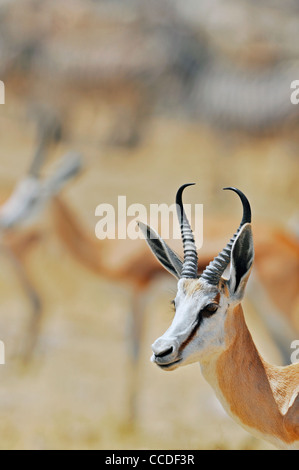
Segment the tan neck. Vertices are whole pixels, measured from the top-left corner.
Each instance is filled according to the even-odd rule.
[[[275,367],[268,364],[260,357],[246,324],[241,305],[228,312],[225,326],[226,338],[226,349],[213,361],[202,365],[203,373],[212,386],[227,412],[244,427],[257,435],[273,442],[278,440],[287,444],[293,440],[299,439],[299,435],[289,435],[284,422],[284,414],[288,410],[296,385],[295,373],[299,381],[299,369],[291,366],[284,368]],[[284,391],[289,380],[291,383],[289,389]]]
[[[77,260],[83,265],[94,272],[99,273],[108,279],[115,279],[115,272],[109,269],[109,265],[103,261],[103,253],[105,253],[106,244],[106,240],[101,241],[99,242],[84,229],[83,224],[79,223],[75,214],[58,196],[52,202],[52,208],[57,231],[60,237],[65,243],[66,246]]]
[[[130,240],[126,239],[122,240],[118,239],[117,243],[112,239],[97,240],[96,237],[91,235],[78,220],[73,210],[68,207],[66,203],[58,197],[53,200],[52,209],[53,209],[57,232],[68,248],[73,256],[84,266],[107,280],[122,282],[128,284],[139,291],[150,282],[154,276],[162,270],[161,266],[152,255],[142,240]]]

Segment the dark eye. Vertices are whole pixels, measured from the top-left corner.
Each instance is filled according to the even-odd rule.
[[[212,304],[208,304],[202,311],[203,316],[209,316],[213,314],[218,310],[219,306],[219,305],[215,303],[210,303]]]

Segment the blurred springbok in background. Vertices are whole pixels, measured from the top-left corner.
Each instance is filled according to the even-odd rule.
[[[178,279],[177,293],[174,301],[175,315],[171,325],[164,334],[152,344],[152,361],[165,371],[172,371],[183,365],[199,362],[204,376],[214,389],[218,398],[226,410],[236,422],[257,437],[262,438],[281,448],[299,449],[299,363],[283,367],[272,366],[262,359],[253,341],[245,321],[241,304],[254,259],[254,251],[251,227],[251,208],[246,196],[236,188],[223,188],[235,191],[241,199],[243,206],[243,217],[237,231],[226,246],[205,269],[202,274],[198,276],[198,256],[191,227],[185,213],[182,201],[182,192],[189,184],[178,189],[176,201],[184,250],[183,262],[150,226],[141,223],[140,227],[153,253],[166,269]],[[222,276],[230,263],[229,278]]]
[[[42,179],[40,175],[40,170],[45,158],[45,151],[49,143],[53,138],[53,127],[46,126],[39,135],[40,137],[33,160],[27,175],[18,182],[11,195],[0,207],[0,249],[9,259],[12,264],[32,307],[32,312],[22,352],[24,360],[28,360],[36,343],[42,311],[42,302],[37,291],[30,280],[25,267],[24,256],[33,243],[39,240],[39,233],[35,225],[50,201],[58,195],[66,184],[78,174],[82,167],[81,158],[78,154],[70,152],[61,158],[57,167],[50,176]]]
[[[218,1],[217,10],[221,10],[220,18],[211,3],[207,1],[182,6],[181,2],[159,1],[152,9],[144,2],[136,2],[110,1],[95,2],[71,1],[62,4],[56,0],[44,1],[37,10],[35,1],[26,0],[20,12],[18,2],[0,2],[0,35],[1,77],[12,83],[17,83],[16,94],[21,82],[26,90],[26,101],[31,103],[41,95],[59,114],[66,130],[74,139],[78,137],[78,129],[74,128],[76,114],[86,112],[85,103],[89,101],[88,112],[80,130],[81,138],[98,143],[97,119],[105,113],[113,118],[107,136],[99,143],[133,147],[141,143],[150,119],[162,112],[169,117],[175,112],[176,116],[193,121],[211,124],[213,128],[235,129],[258,135],[298,126],[298,108],[290,102],[290,83],[296,77],[298,54],[298,46],[292,25],[298,11],[275,6],[255,5],[236,2],[228,8],[226,2]],[[247,18],[258,14],[259,20],[248,25]],[[239,12],[235,15],[231,13],[232,6]],[[259,23],[263,15],[269,21]],[[62,22],[65,28],[56,28]]]

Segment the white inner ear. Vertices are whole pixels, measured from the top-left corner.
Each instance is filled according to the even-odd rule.
[[[235,291],[236,283],[236,273],[235,268],[232,262],[231,263],[230,269],[229,282],[229,288],[232,293],[236,292]]]
[[[222,276],[225,280],[229,280],[231,271],[231,262],[230,262],[224,271],[222,275]]]

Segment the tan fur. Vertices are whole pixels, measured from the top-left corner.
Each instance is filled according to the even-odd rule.
[[[263,436],[271,436],[287,445],[299,440],[299,394],[299,374],[299,365],[294,365],[282,368],[269,365],[261,358],[255,346],[250,333],[246,325],[241,305],[228,311],[225,325],[226,341],[226,349],[217,360],[215,371],[218,385],[225,402],[225,406],[230,412],[235,417],[247,428],[253,429]]]
[[[183,286],[184,292],[187,296],[191,297],[197,292],[202,290],[206,292],[211,291],[211,292],[215,291],[215,287],[207,285],[203,286],[203,284],[199,283],[197,279],[188,279],[184,281],[184,285]]]
[[[221,296],[219,291],[213,300],[214,303],[219,304]]]
[[[161,265],[156,260],[145,245],[143,240],[104,240],[98,240],[94,234],[83,228],[82,224],[78,221],[74,211],[65,204],[58,196],[54,201],[52,205],[57,233],[74,258],[78,260],[80,264],[91,270],[100,276],[113,281],[127,283],[137,290],[141,290],[148,286],[159,273],[165,272]]]
[[[299,243],[295,235],[276,229],[269,230],[266,226],[262,229],[257,226],[254,232],[255,244],[255,265],[259,280],[268,294],[274,304],[290,323],[292,327],[299,331],[299,325],[298,318],[292,315],[299,298]]]
[[[183,285],[184,291],[184,292],[187,296],[191,297],[198,291],[203,289],[202,285],[199,283],[197,279],[188,279],[184,281],[184,287]]]
[[[226,281],[221,278],[219,285],[219,289],[222,294],[226,297],[229,298],[230,295],[227,283],[227,281]]]

